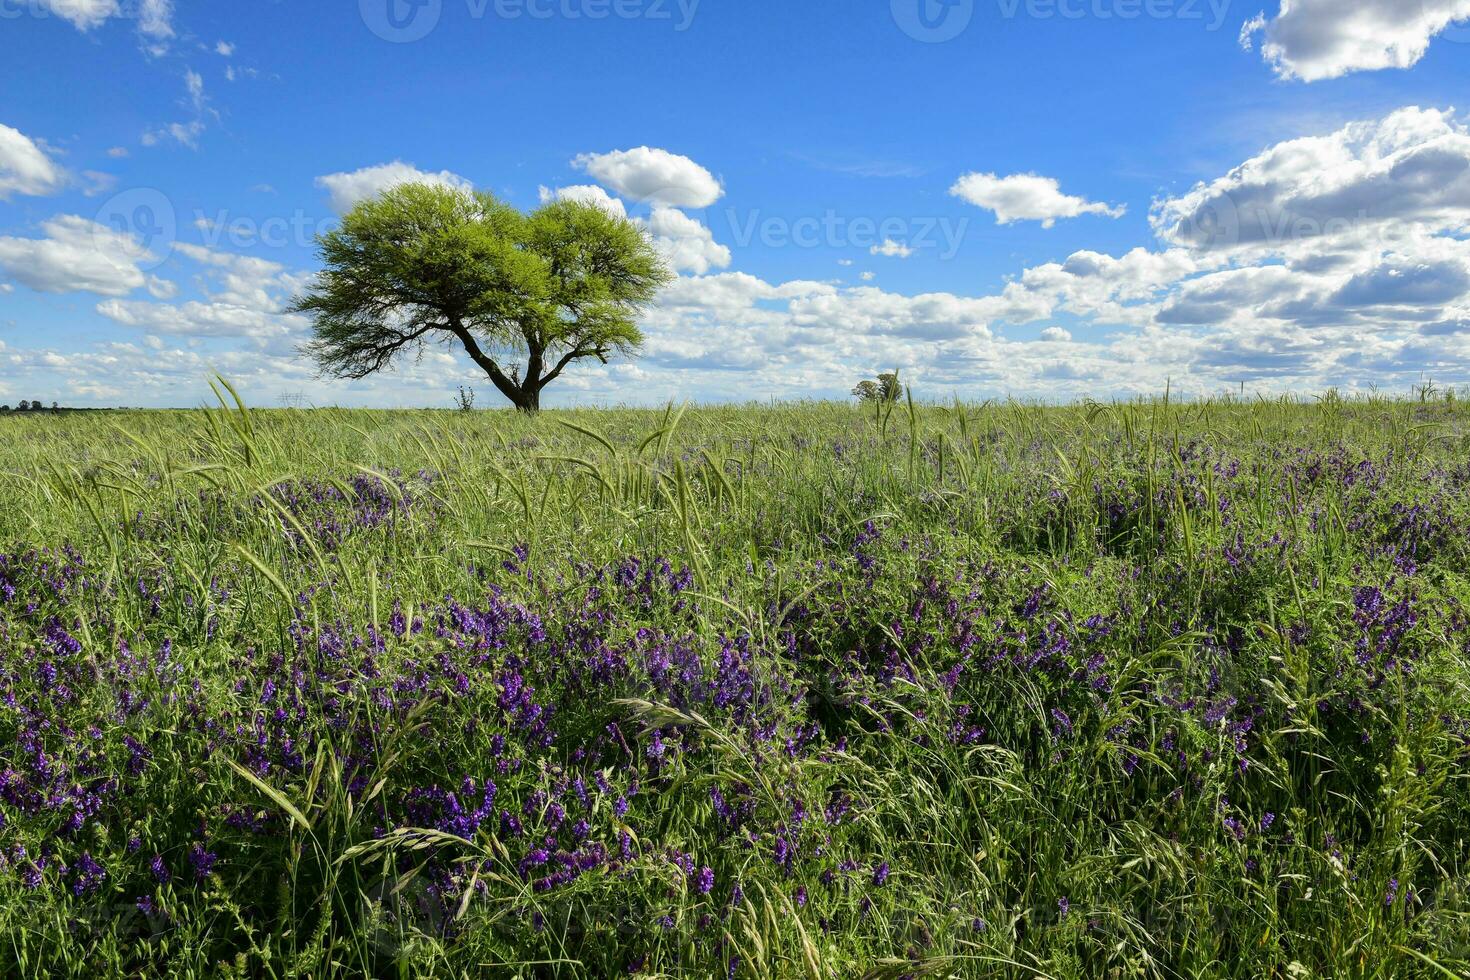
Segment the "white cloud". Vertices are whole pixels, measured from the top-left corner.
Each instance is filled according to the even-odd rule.
[[[152,49],[153,53],[161,53],[164,49],[161,43],[174,37],[175,33],[171,23],[173,12],[173,0],[141,0],[137,8],[138,26],[139,33],[157,43]]]
[[[715,242],[711,230],[699,221],[676,209],[655,206],[649,219],[643,223],[651,234],[654,243],[675,271],[691,272],[702,275],[714,268],[727,268],[731,261],[731,253],[728,248]]]
[[[1309,82],[1335,78],[1357,71],[1413,67],[1425,54],[1432,39],[1457,22],[1470,19],[1470,0],[1281,0],[1279,15],[1268,20],[1264,13],[1247,23],[1241,33],[1241,43],[1249,50],[1257,33],[1263,35],[1260,51],[1279,77]]]
[[[1178,198],[1155,202],[1150,219],[1161,239],[1199,251],[1251,247],[1279,248],[1303,241],[1354,236],[1395,237],[1444,231],[1470,231],[1470,132],[1448,112],[1409,107],[1378,120],[1350,124],[1329,135],[1299,138],[1274,145],[1216,180],[1200,184]]]
[[[1025,270],[991,296],[903,295],[864,285],[770,284],[738,271],[679,280],[668,289],[648,323],[648,359],[639,366],[639,392],[653,400],[696,387],[702,397],[835,396],[872,369],[899,366],[920,391],[934,397],[950,386],[968,393],[1001,392],[1052,399],[1157,392],[1170,379],[1195,394],[1216,392],[1244,381],[1256,391],[1363,390],[1371,384],[1400,391],[1426,375],[1448,384],[1470,384],[1470,196],[1459,182],[1470,167],[1466,127],[1447,113],[1408,109],[1334,133],[1277,144],[1216,180],[1154,205],[1152,219],[1161,243],[1114,256],[1087,249]],[[1203,204],[1233,197],[1274,214],[1316,217],[1274,237],[1248,231],[1242,240],[1217,241],[1193,235],[1187,221]],[[1008,340],[1008,327],[1035,322],[1043,327],[1032,340]],[[1055,316],[1072,316],[1089,327],[1085,341],[1055,323]]]
[[[293,326],[302,324],[301,319],[274,315],[250,308],[223,303],[188,302],[178,305],[140,301],[109,299],[97,304],[97,312],[120,324],[150,331],[157,334],[203,337],[240,337],[263,341],[282,339],[294,334]]]
[[[199,138],[207,128],[206,119],[218,117],[218,113],[209,106],[202,76],[191,69],[186,69],[184,76],[187,98],[183,104],[191,110],[194,119],[184,122],[176,122],[143,132],[140,141],[144,146],[153,147],[168,139],[190,148],[197,148]]]
[[[585,171],[601,184],[624,197],[657,205],[679,208],[703,208],[714,204],[724,193],[719,181],[707,170],[689,158],[660,149],[645,146],[629,150],[580,155],[573,162],[573,166]]]
[[[40,6],[54,15],[70,22],[79,30],[86,31],[98,27],[111,17],[120,15],[121,11],[116,0],[40,0]]]
[[[876,256],[898,257],[906,259],[914,254],[913,249],[892,239],[887,239],[880,245],[875,245],[870,248],[870,254]]]
[[[179,289],[178,285],[170,280],[166,280],[156,276],[149,276],[147,283],[147,289],[154,298],[162,300],[172,299],[177,296]]]
[[[205,290],[211,300],[228,306],[245,308],[271,315],[279,313],[292,294],[300,290],[308,278],[307,274],[288,271],[283,265],[274,261],[227,252],[186,242],[177,242],[174,247],[177,253],[205,267]]]
[[[674,270],[702,275],[714,268],[725,268],[732,262],[729,248],[715,242],[710,229],[698,220],[677,209],[655,204],[649,217],[636,219],[636,223],[647,230],[655,245]],[[554,200],[574,200],[596,206],[620,218],[627,218],[626,206],[621,200],[612,196],[599,185],[576,185],[553,189],[541,185],[538,198],[544,203]]]
[[[202,121],[195,120],[187,123],[172,123],[155,130],[145,132],[139,140],[143,145],[149,147],[155,146],[166,140],[171,140],[189,148],[197,148],[199,136],[203,134],[206,127]]]
[[[85,170],[80,175],[82,179],[81,188],[84,196],[95,197],[110,191],[117,185],[117,178],[113,175],[107,173],[91,170]]]
[[[627,217],[626,207],[622,201],[609,195],[602,187],[594,185],[576,185],[553,189],[543,186],[539,188],[539,198],[543,204],[555,200],[572,200],[597,206],[618,217]]]
[[[227,58],[232,57],[236,49],[234,44],[221,40],[216,43],[215,50],[218,55]]]
[[[995,212],[997,223],[1002,225],[1021,220],[1038,220],[1047,228],[1053,227],[1057,219],[1097,214],[1115,218],[1122,217],[1127,209],[1123,206],[1113,206],[1062,193],[1057,179],[1031,174],[1022,174],[1000,177],[992,173],[970,173],[961,177],[950,190],[951,194],[979,207]]]
[[[16,129],[0,123],[0,200],[6,199],[13,193],[36,196],[53,194],[61,190],[66,182],[66,172],[53,161],[40,145]]]
[[[202,112],[205,103],[204,84],[202,76],[191,69],[186,69],[185,76],[186,87],[192,106],[196,112]]]
[[[158,56],[168,52],[167,42],[176,36],[172,24],[173,0],[125,0],[124,4],[115,0],[32,0],[40,9],[69,22],[79,30],[86,32],[96,28],[113,18],[131,16],[135,18],[137,34],[143,39],[144,50],[151,55]]]
[[[110,148],[107,152],[108,156],[115,159],[125,158],[130,155],[129,150],[125,147],[118,146]]]
[[[85,291],[108,296],[122,296],[145,285],[147,280],[138,265],[155,257],[131,237],[79,216],[61,215],[42,224],[43,238],[0,237],[0,267],[14,280],[41,292],[58,293]]]
[[[863,271],[860,275],[860,280],[864,282],[870,282],[876,280],[877,277],[875,272],[870,271]]]
[[[174,247],[178,255],[203,267],[203,273],[195,279],[206,298],[177,304],[136,300],[109,299],[97,304],[97,312],[117,323],[159,334],[204,338],[248,338],[258,349],[289,353],[295,341],[304,336],[308,323],[304,317],[282,313],[291,295],[300,290],[309,276],[292,272],[278,262],[179,241]],[[170,300],[180,291],[175,283],[152,277],[147,287],[155,299]]]
[[[401,160],[348,172],[335,173],[318,177],[315,183],[329,192],[332,205],[339,213],[345,213],[358,203],[394,187],[410,183],[426,183],[466,191],[474,189],[470,181],[447,170],[436,173],[425,172]]]

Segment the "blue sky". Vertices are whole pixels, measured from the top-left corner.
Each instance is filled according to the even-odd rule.
[[[927,397],[1109,398],[1162,390],[1404,390],[1421,379],[1470,383],[1470,135],[1463,112],[1470,53],[1470,0],[1142,0],[336,0],[328,1],[0,0],[0,346],[0,403],[35,398],[78,405],[193,405],[206,398],[209,371],[222,370],[262,405],[296,393],[317,404],[446,406],[461,383],[492,391],[465,358],[438,347],[391,375],[352,384],[321,380],[295,351],[309,325],[280,311],[316,268],[311,238],[361,195],[409,178],[477,186],[527,208],[558,192],[593,199],[644,223],[681,274],[648,319],[642,359],[575,371],[546,396],[551,404],[842,396],[858,378],[897,365]]]

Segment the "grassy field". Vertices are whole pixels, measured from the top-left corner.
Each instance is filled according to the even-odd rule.
[[[250,411],[229,397],[213,411],[0,417],[0,974],[29,976],[1020,977],[1459,977],[1470,971],[1470,407],[1448,400],[897,406],[887,413],[840,404],[541,413]]]

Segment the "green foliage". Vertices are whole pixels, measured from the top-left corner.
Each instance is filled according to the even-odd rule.
[[[671,276],[645,235],[633,222],[586,203],[555,200],[526,216],[484,192],[473,193],[435,185],[406,184],[359,204],[343,218],[342,227],[318,239],[323,268],[312,289],[295,301],[291,310],[312,316],[314,337],[306,350],[325,371],[336,377],[361,378],[391,367],[395,360],[434,342],[460,346],[512,403],[525,411],[539,409],[540,392],[576,360],[634,354],[643,340],[636,320]]]
[[[852,394],[863,402],[895,403],[903,397],[903,388],[897,372],[879,374],[876,380],[864,380],[855,387]]]

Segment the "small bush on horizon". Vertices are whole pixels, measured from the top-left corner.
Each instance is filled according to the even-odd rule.
[[[903,388],[897,372],[879,374],[876,380],[862,380],[851,393],[862,402],[896,403],[902,396]]]

